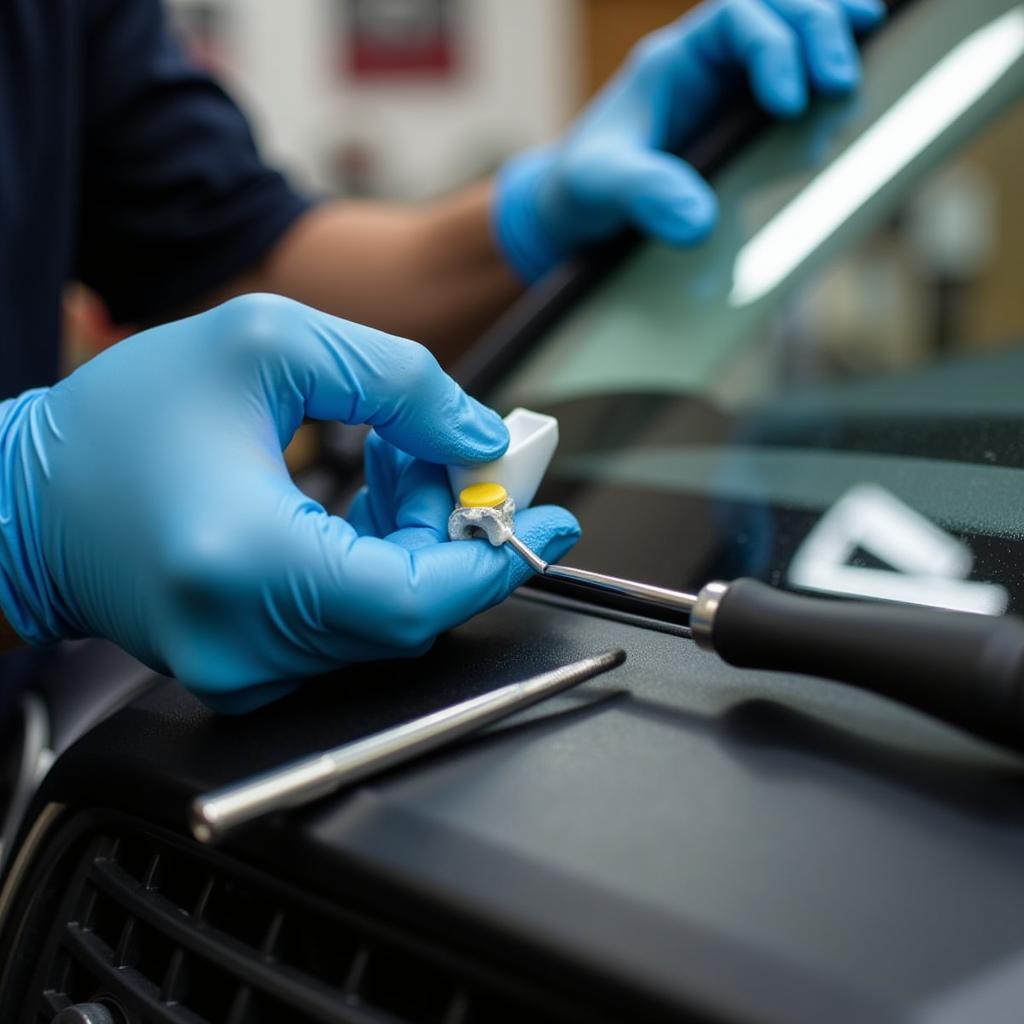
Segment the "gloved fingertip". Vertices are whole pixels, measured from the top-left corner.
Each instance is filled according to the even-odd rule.
[[[674,247],[687,247],[696,245],[706,240],[713,230],[714,226],[714,219],[709,219],[701,223],[684,220],[665,220],[654,234],[663,242]]]
[[[874,27],[887,18],[888,14],[888,6],[881,0],[843,0],[843,4],[852,25],[858,31],[866,30]]]
[[[710,235],[716,225],[718,217],[718,206],[713,194],[709,191],[691,194],[683,203],[675,204],[667,210],[666,214],[652,230],[664,241],[672,245],[692,245],[702,241]]]
[[[808,102],[807,85],[803,74],[787,67],[777,68],[754,75],[754,90],[761,105],[774,116],[785,119],[795,118],[806,111]]]
[[[516,517],[516,530],[518,535],[525,539],[530,538],[538,543],[544,543],[547,534],[573,534],[578,537],[581,532],[580,524],[574,515],[565,508],[555,505],[537,505],[519,512]]]
[[[578,541],[581,535],[581,528],[575,517],[567,510],[558,506],[538,506],[521,512],[516,518],[516,533],[523,542],[546,561],[555,562],[562,558]],[[515,560],[516,586],[530,577],[532,571],[516,555],[512,555]]]
[[[701,241],[709,235],[717,222],[718,212],[717,200],[712,190],[695,179],[688,178],[684,189],[675,189],[669,193],[657,193],[637,198],[632,204],[633,217],[639,228],[670,245],[690,245]]]
[[[467,396],[467,413],[461,425],[461,432],[466,442],[463,454],[467,462],[489,461],[499,458],[507,449],[509,442],[509,434],[506,425],[498,414],[475,399]]]
[[[861,78],[859,64],[856,58],[838,52],[833,54],[821,55],[819,60],[818,86],[824,93],[844,93],[854,90],[860,83]]]
[[[579,541],[581,534],[578,530],[554,534],[548,540],[540,554],[547,562],[557,562],[569,552]]]

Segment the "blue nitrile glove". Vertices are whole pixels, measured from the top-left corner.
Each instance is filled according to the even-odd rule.
[[[448,543],[444,529],[452,500],[437,464],[490,460],[503,453],[509,437],[499,417],[463,393],[424,348],[274,296],[247,296],[188,319],[146,331],[112,348],[58,384],[0,405],[0,609],[22,637],[36,643],[82,634],[108,637],[159,671],[172,673],[214,705],[240,711],[291,688],[274,683],[350,662],[418,654],[440,633],[506,597],[529,574],[515,554],[480,541]],[[292,484],[281,452],[305,416],[374,425],[379,436],[370,446],[369,485],[351,523],[331,515]],[[537,507],[519,515],[519,529],[545,558],[557,559],[575,542],[579,526],[563,509]]]
[[[775,116],[792,117],[804,111],[808,101],[808,82],[819,91],[836,95],[857,86],[861,69],[852,33],[872,27],[886,15],[882,0],[711,0],[641,41],[623,66],[557,144],[513,158],[499,173],[493,212],[495,233],[507,260],[526,282],[536,280],[579,247],[603,239],[629,224],[672,245],[696,244],[714,227],[718,209],[712,189],[694,169],[669,153],[680,149],[735,93],[737,84],[746,76],[759,103]]]

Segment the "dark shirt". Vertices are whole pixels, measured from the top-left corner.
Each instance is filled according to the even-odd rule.
[[[100,293],[117,323],[144,324],[169,316],[258,261],[308,204],[261,162],[244,118],[224,92],[186,57],[178,40],[169,32],[158,0],[0,0],[0,393],[1,398],[53,381],[56,376],[62,289],[68,280],[82,280]]]
[[[57,374],[62,290],[68,280],[82,280],[100,293],[118,323],[143,324],[169,316],[258,261],[308,204],[261,162],[243,116],[221,89],[187,59],[179,42],[168,32],[159,0],[0,0],[0,399],[53,382]],[[0,657],[0,718],[26,679],[38,673],[40,652],[24,649]]]

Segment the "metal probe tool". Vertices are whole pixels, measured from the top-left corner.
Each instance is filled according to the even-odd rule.
[[[508,544],[533,571],[545,578],[618,595],[685,613],[695,642],[733,666],[821,676],[884,695],[990,741],[1024,752],[1024,621],[1010,615],[1001,617],[860,600],[806,597],[788,593],[752,579],[708,583],[696,594],[664,588],[586,570],[547,563],[514,534],[514,505],[498,484],[479,484],[462,491],[449,521],[449,535],[454,541],[484,535],[494,545]]]
[[[234,827],[277,810],[304,805],[362,779],[444,745],[624,663],[625,652],[615,649],[569,664],[518,683],[514,683],[371,736],[321,752],[199,796],[190,805],[190,825],[192,833],[199,842],[214,842]]]

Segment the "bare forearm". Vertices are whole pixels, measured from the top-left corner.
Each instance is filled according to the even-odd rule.
[[[519,294],[521,286],[505,264],[494,243],[489,222],[492,186],[485,182],[448,199],[419,207],[370,202],[340,201],[319,206],[297,222],[259,267],[232,285],[231,291],[270,291],[283,294],[336,315],[417,340],[431,347],[442,363],[452,359]]]

